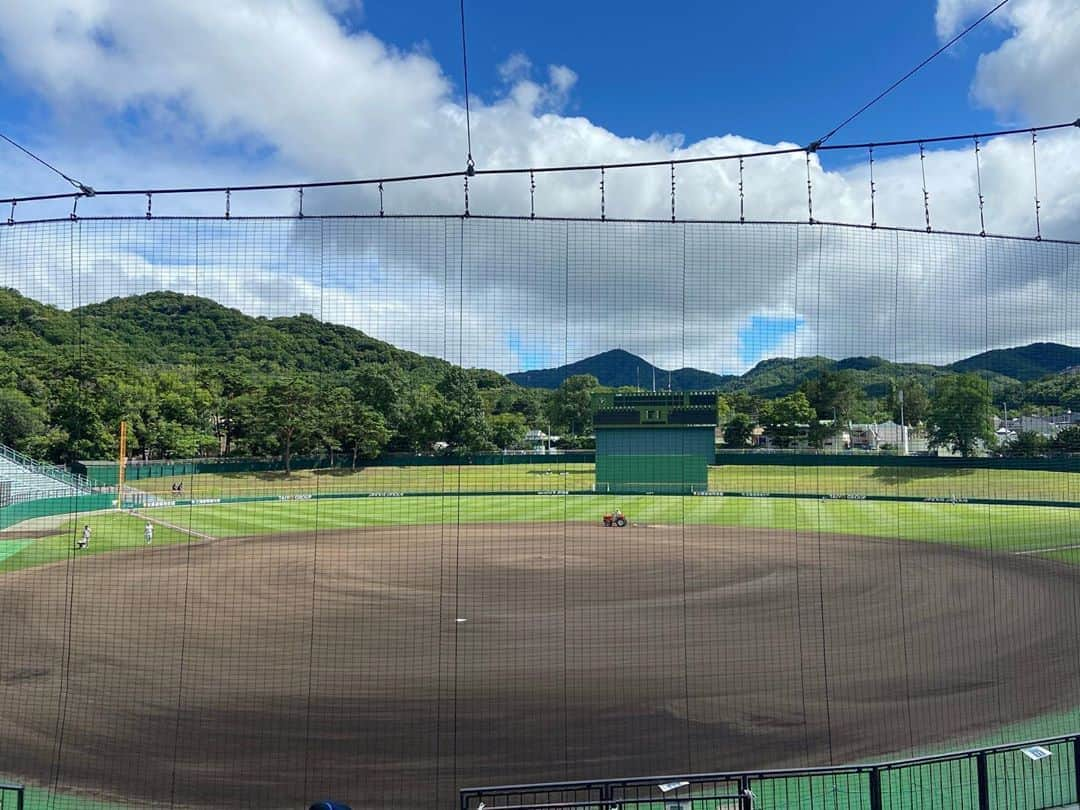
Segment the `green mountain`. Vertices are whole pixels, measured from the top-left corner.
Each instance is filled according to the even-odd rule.
[[[32,300],[11,289],[0,288],[0,358],[16,364],[22,361],[34,364],[42,375],[78,364],[94,367],[134,365],[145,368],[183,366],[217,369],[240,360],[261,372],[291,371],[332,374],[350,370],[364,364],[390,365],[422,381],[436,380],[452,365],[442,360],[403,350],[350,327],[320,321],[307,314],[279,318],[253,317],[208,299],[170,292],[159,292],[116,298],[67,311]],[[475,372],[492,386],[491,372]],[[500,375],[495,375],[499,384],[508,382]]]
[[[992,372],[1024,382],[1040,379],[1048,375],[1061,373],[1080,364],[1080,349],[1055,343],[1036,343],[1021,347],[988,351],[954,363],[949,368],[954,371],[961,372],[977,371],[982,372]]]
[[[728,375],[720,375],[691,368],[668,370],[652,365],[640,357],[621,349],[614,349],[560,367],[506,374],[509,380],[527,388],[556,388],[568,377],[576,375],[591,375],[597,378],[602,385],[610,387],[637,387],[651,389],[655,383],[656,390],[671,388],[675,390],[705,390],[719,388],[736,377]]]
[[[0,288],[0,442],[53,461],[114,455],[119,421],[129,422],[129,449],[159,458],[218,453],[264,455],[310,452],[346,452],[364,458],[387,449],[423,450],[443,441],[456,448],[483,449],[516,446],[531,426],[542,424],[563,435],[588,422],[588,402],[556,389],[569,375],[590,374],[604,386],[653,388],[683,390],[711,389],[769,399],[784,395],[828,372],[841,372],[877,409],[896,380],[918,380],[928,392],[939,375],[975,370],[991,383],[995,401],[1018,411],[1023,407],[1080,409],[1080,349],[1046,343],[989,352],[946,366],[893,363],[875,356],[836,360],[820,356],[766,359],[741,376],[720,375],[691,368],[663,370],[624,350],[612,350],[559,368],[503,375],[484,369],[462,369],[440,359],[406,351],[350,327],[319,321],[309,315],[271,318],[251,316],[203,298],[163,291],[114,299],[66,311],[34,301],[13,290]]]
[[[976,372],[987,378],[995,390],[1063,373],[1080,364],[1080,349],[1049,343],[1036,343],[1028,346],[987,352],[946,366],[914,363],[895,363],[876,356],[857,356],[836,360],[821,356],[790,358],[772,358],[762,361],[742,375],[722,375],[691,368],[668,371],[652,365],[642,358],[620,349],[611,350],[556,368],[510,373],[507,378],[525,388],[556,388],[567,377],[578,374],[592,374],[603,386],[651,388],[654,368],[656,375],[656,387],[666,389],[669,383],[674,390],[716,389],[722,392],[742,392],[768,398],[782,396],[825,372],[848,371],[869,397],[885,397],[890,382],[899,379],[916,379],[929,389],[936,377],[949,373]]]

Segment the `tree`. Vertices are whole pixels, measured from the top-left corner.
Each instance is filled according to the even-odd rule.
[[[764,400],[761,396],[742,391],[724,395],[732,412],[748,414],[752,420],[756,418],[764,404]]]
[[[1050,441],[1042,435],[1032,431],[1020,431],[1011,441],[1007,443],[1003,449],[1004,454],[1011,457],[1035,457],[1044,455],[1050,447]]]
[[[446,409],[443,397],[437,390],[427,385],[420,385],[406,392],[401,407],[401,420],[397,432],[398,446],[414,450],[430,450],[433,444],[441,439],[443,434],[443,419]]]
[[[315,420],[318,391],[308,379],[296,376],[291,378],[276,380],[269,385],[262,400],[259,414],[261,425],[267,435],[273,435],[277,441],[277,449],[282,457],[286,476],[291,475],[291,455],[298,450],[305,449],[305,445],[316,435]]]
[[[931,447],[946,447],[966,457],[973,455],[981,444],[989,445],[994,437],[991,419],[991,398],[987,383],[976,374],[955,374],[939,378],[931,398],[928,417],[930,442]]]
[[[396,367],[368,363],[358,366],[349,377],[349,387],[356,401],[372,408],[382,414],[388,424],[395,424],[400,416],[400,406],[401,394],[407,383],[401,371]]]
[[[25,449],[26,442],[36,435],[43,433],[45,429],[45,411],[22,392],[14,388],[0,388],[0,443],[22,450]]]
[[[488,420],[491,430],[492,440],[496,447],[504,449],[516,447],[524,438],[527,430],[527,425],[524,417],[516,413],[505,413],[492,416]]]
[[[925,387],[918,380],[912,379],[898,381],[890,381],[888,393],[886,399],[886,407],[893,422],[910,426],[918,425],[926,420],[930,405],[930,401]],[[903,398],[903,406],[901,409],[901,391]]]
[[[216,377],[211,384],[212,405],[210,419],[213,430],[218,439],[220,450],[226,456],[230,455],[238,441],[242,440],[247,430],[252,426],[256,398],[253,393],[258,387],[258,372],[245,357],[237,357],[236,361],[216,370]]]
[[[725,445],[732,448],[743,448],[750,442],[755,424],[747,414],[735,413],[724,427],[723,436]]]
[[[817,378],[804,382],[800,389],[805,394],[809,404],[821,419],[831,419],[836,423],[843,423],[851,419],[857,408],[862,404],[863,396],[862,392],[851,371],[825,371]]]
[[[386,423],[384,416],[377,410],[362,403],[354,403],[349,427],[345,437],[345,446],[352,451],[352,467],[355,471],[358,456],[367,459],[378,457],[392,437],[392,433]]]
[[[591,394],[601,387],[598,380],[594,375],[581,374],[568,377],[553,394],[550,403],[551,411],[550,415],[553,428],[576,435],[590,433],[592,429],[591,414]]]
[[[334,463],[334,454],[347,447],[352,426],[354,401],[352,393],[348,388],[341,386],[330,389],[321,399],[316,409],[315,428],[319,442],[327,451],[331,468]]]
[[[188,368],[155,372],[148,380],[142,401],[141,422],[134,432],[146,454],[166,458],[190,458],[215,449],[218,441],[213,430],[213,395],[195,379],[193,370]]]
[[[442,440],[455,447],[473,451],[490,449],[492,445],[483,402],[474,380],[464,369],[454,366],[448,369],[436,387],[443,400]]]
[[[1080,425],[1074,425],[1062,429],[1052,441],[1051,446],[1055,451],[1067,453],[1080,453]]]
[[[792,394],[766,403],[761,409],[760,420],[766,434],[778,447],[790,447],[798,435],[808,429],[810,424],[818,418],[802,390]]]

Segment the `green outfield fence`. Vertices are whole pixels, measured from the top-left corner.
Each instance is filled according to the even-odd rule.
[[[775,810],[971,810],[1046,810],[1071,806],[1080,799],[1080,736],[1068,735],[1038,740],[876,763],[831,767],[689,774],[467,788],[460,791],[460,810],[551,810],[561,808],[584,810],[749,810],[756,808]]]
[[[31,519],[42,517],[64,515],[74,518],[80,513],[110,508],[115,505],[115,496],[111,494],[92,494],[88,495],[75,495],[22,501],[0,508],[0,530]]]
[[[387,454],[374,459],[365,459],[358,462],[356,468],[471,465],[484,466],[510,465],[591,463],[595,460],[593,451],[575,451],[555,454],[517,453],[435,454]],[[284,471],[283,458],[216,458],[173,460],[129,461],[124,475],[127,482],[157,478],[176,478],[198,474],[235,474]],[[118,484],[118,465],[116,461],[92,460],[81,460],[71,463],[72,470],[102,485],[112,486]],[[290,469],[295,470],[324,469],[348,469],[352,467],[351,455],[295,456],[290,459]]]
[[[561,496],[626,496],[646,494],[659,496],[813,500],[825,502],[829,500],[967,505],[1020,506],[1080,508],[1080,502],[1072,501],[1028,499],[1003,499],[972,497],[933,497],[878,495],[823,495],[815,493],[701,490],[692,492],[656,491],[642,492],[636,489],[612,489],[602,490],[580,490],[558,489],[532,490],[495,490],[367,491],[253,495],[174,499],[159,499],[149,502],[142,498],[125,499],[124,508],[143,508],[269,502],[289,502],[319,500],[455,497],[530,496],[542,497]]]
[[[25,786],[18,784],[0,783],[0,810],[24,810],[25,800]]]
[[[904,456],[887,454],[849,453],[774,452],[757,450],[739,451],[720,450],[715,453],[714,466],[866,467],[955,469],[994,469],[1069,472],[1080,472],[1080,457],[1074,455],[1039,458]],[[359,462],[356,468],[377,467],[417,467],[471,465],[480,466],[595,463],[595,453],[591,450],[576,450],[556,454],[516,453],[430,454],[390,454]],[[198,474],[235,474],[284,471],[282,458],[226,458],[130,461],[126,469],[125,480],[129,482],[158,478],[176,478]],[[71,470],[105,487],[118,484],[118,465],[116,461],[80,460],[72,463]],[[348,469],[353,465],[349,455],[336,455],[332,459],[328,456],[295,456],[290,461],[291,470],[325,469]]]
[[[716,453],[715,465],[749,466],[848,467],[913,467],[951,470],[960,469],[992,469],[1067,472],[1080,472],[1080,454],[1039,457],[962,457],[915,455],[903,455],[849,452],[840,453],[796,452],[777,452],[758,450],[721,450]]]

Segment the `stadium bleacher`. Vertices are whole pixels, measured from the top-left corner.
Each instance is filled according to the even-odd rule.
[[[71,473],[59,467],[35,460],[0,443],[0,482],[7,482],[11,487],[4,487],[11,502],[17,502],[47,498],[64,497],[89,493],[91,488],[86,478]]]

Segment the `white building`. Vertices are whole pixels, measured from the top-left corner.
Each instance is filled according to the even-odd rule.
[[[560,441],[561,437],[547,434],[538,429],[533,429],[526,432],[524,442],[531,447],[532,452],[544,454],[554,452],[552,445]]]

